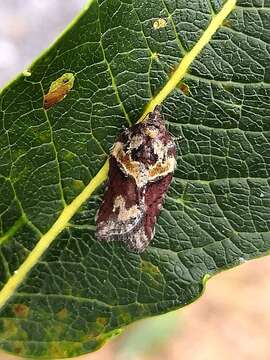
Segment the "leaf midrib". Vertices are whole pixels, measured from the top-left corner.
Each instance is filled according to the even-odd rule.
[[[19,285],[21,284],[29,272],[35,265],[51,244],[56,238],[65,228],[68,224],[70,220],[75,214],[84,202],[88,200],[92,193],[106,180],[109,167],[108,159],[97,174],[77,197],[67,206],[63,210],[59,217],[48,231],[40,239],[37,244],[25,260],[17,270],[10,278],[0,292],[0,309],[3,307],[14,293]],[[205,46],[208,44],[212,37],[222,24],[224,20],[236,6],[236,0],[228,0],[221,9],[212,19],[210,23],[198,41],[191,50],[191,51],[185,54],[174,73],[168,81],[155,97],[148,103],[139,121],[142,121],[148,113],[152,111],[156,105],[161,104],[176,87],[177,85],[185,75],[189,67],[193,61]]]

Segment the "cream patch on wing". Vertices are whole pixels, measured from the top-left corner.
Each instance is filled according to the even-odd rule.
[[[150,167],[148,173],[149,181],[153,181],[153,180],[162,176],[165,176],[174,171],[176,165],[176,161],[175,158],[171,157],[168,157],[167,160],[166,160],[162,162],[158,162],[153,166]]]
[[[139,148],[139,147],[143,142],[143,137],[139,135],[136,135],[132,137],[129,145],[130,150]]]
[[[135,179],[137,186],[141,186],[144,185],[147,179],[145,177],[145,169],[144,165],[137,161],[132,160],[130,154],[124,152],[123,145],[121,142],[117,142],[114,147],[112,151],[112,154],[116,159],[121,166],[125,174],[131,176]]]
[[[149,241],[152,239],[148,239],[143,227],[136,232],[132,234],[131,235],[129,241],[128,246],[132,251],[132,249],[136,249],[136,251],[141,252],[146,248],[149,243]]]
[[[159,132],[159,130],[157,128],[153,127],[146,127],[145,131],[144,132],[146,135],[153,139],[156,138]]]
[[[123,196],[120,195],[115,198],[113,208],[113,212],[116,212],[117,209],[119,209],[118,218],[119,221],[125,222],[131,219],[131,218],[135,218],[140,215],[140,210],[137,204],[132,206],[128,209],[126,207],[126,202]]]
[[[113,149],[112,154],[116,159],[120,165],[126,175],[133,177],[138,187],[141,187],[145,185],[149,182],[157,179],[162,176],[166,176],[168,174],[173,172],[176,166],[176,161],[174,155],[168,155],[168,151],[172,148],[172,142],[165,145],[159,140],[157,139],[153,141],[153,149],[154,153],[159,157],[156,163],[147,167],[142,163],[138,161],[134,161],[131,157],[129,153],[124,151],[124,145],[120,142],[116,143]],[[134,136],[133,146],[140,146],[142,139],[140,136]]]

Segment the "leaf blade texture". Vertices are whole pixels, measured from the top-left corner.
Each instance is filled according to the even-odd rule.
[[[270,245],[269,226],[269,115],[269,8],[256,5],[251,1],[228,1],[223,4],[217,1],[130,1],[90,1],[88,7],[48,51],[29,68],[27,76],[23,74],[1,92],[0,166],[1,246],[0,341],[2,349],[19,355],[38,358],[59,358],[75,356],[95,350],[127,324],[141,318],[166,312],[188,304],[200,296],[204,287],[204,279],[224,269],[238,265],[247,260],[268,254]],[[179,141],[177,170],[157,226],[154,241],[141,256],[129,252],[118,243],[102,244],[96,241],[94,234],[94,219],[103,189],[100,185],[106,180],[108,152],[122,126],[130,126],[160,102],[170,130]],[[74,83],[46,112],[43,107],[43,100],[51,85],[66,73],[74,75]]]

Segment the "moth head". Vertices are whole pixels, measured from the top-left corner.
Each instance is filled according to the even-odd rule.
[[[161,105],[156,105],[153,111],[149,113],[147,118],[146,121],[146,125],[149,126],[153,126],[160,130],[161,130],[166,127],[165,126],[164,122],[164,118],[161,112]]]

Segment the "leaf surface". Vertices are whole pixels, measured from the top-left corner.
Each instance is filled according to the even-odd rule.
[[[270,161],[270,68],[269,64],[270,34],[270,6],[261,1],[244,0],[223,2],[218,0],[187,1],[167,0],[103,0],[90,2],[84,11],[50,49],[1,93],[0,130],[0,271],[1,293],[0,344],[4,350],[26,357],[45,358],[59,358],[75,356],[95,350],[122,327],[138,319],[163,313],[190,303],[201,295],[206,278],[222,270],[238,265],[247,260],[268,254],[270,247],[270,190],[269,183]],[[161,101],[169,129],[176,136],[178,149],[177,169],[156,227],[155,238],[145,252],[139,255],[127,251],[124,245],[117,243],[103,244],[94,239],[95,217],[104,188],[99,186],[106,180],[108,152],[121,128],[134,123]],[[51,105],[46,111],[43,106],[44,99],[49,93]],[[66,74],[72,79],[66,84],[61,84]]]

